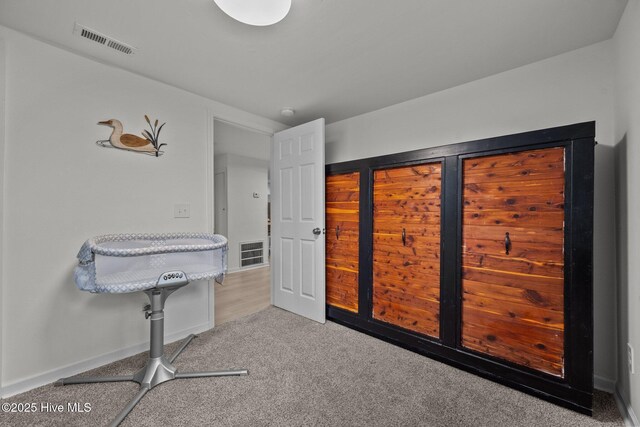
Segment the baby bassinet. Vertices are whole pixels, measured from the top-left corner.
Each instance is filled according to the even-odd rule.
[[[155,287],[163,273],[170,271],[180,271],[185,273],[189,281],[216,279],[219,283],[223,280],[227,265],[227,240],[224,236],[206,233],[172,233],[170,234],[114,234],[98,236],[86,241],[78,254],[79,264],[74,271],[74,279],[79,289],[97,293],[124,293],[141,291]]]
[[[79,289],[96,293],[126,293],[142,291],[148,296],[150,303],[145,308],[145,318],[150,319],[150,343],[149,356],[145,366],[132,375],[109,377],[74,376],[60,379],[57,385],[109,382],[134,381],[140,384],[139,391],[113,421],[110,426],[118,426],[148,391],[157,385],[175,379],[247,375],[248,371],[244,369],[197,372],[178,372],[172,363],[196,336],[191,333],[171,355],[164,356],[164,304],[169,295],[193,281],[214,279],[221,282],[226,270],[227,240],[224,236],[206,233],[174,233],[170,234],[115,234],[99,236],[86,241],[78,254],[79,263],[74,272],[74,279]]]

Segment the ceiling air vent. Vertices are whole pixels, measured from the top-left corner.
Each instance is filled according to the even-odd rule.
[[[116,50],[123,53],[127,54],[131,54],[135,52],[135,48],[103,34],[79,24],[75,23],[74,29],[73,33],[77,35],[88,39]]]

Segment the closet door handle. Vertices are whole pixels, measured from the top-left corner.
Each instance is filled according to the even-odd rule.
[[[505,252],[508,256],[511,248],[511,241],[510,237],[509,232],[506,232],[505,235],[504,243],[505,247]]]
[[[336,237],[336,240],[340,239],[339,238],[340,233],[340,229],[339,225],[336,225],[335,233]]]
[[[402,230],[402,236],[401,234],[402,242],[403,246],[406,246],[406,231],[404,227]]]

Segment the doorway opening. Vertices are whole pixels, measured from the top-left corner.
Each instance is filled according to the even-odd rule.
[[[229,243],[228,260],[228,273],[222,285],[215,283],[214,313],[216,326],[261,310],[271,305],[270,278],[270,182],[269,178],[271,134],[220,120],[214,119],[214,232],[226,236]]]

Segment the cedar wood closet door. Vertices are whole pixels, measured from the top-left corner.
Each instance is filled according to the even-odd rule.
[[[462,346],[559,377],[564,377],[564,190],[565,183],[564,148],[549,148],[465,159],[463,163],[462,226]],[[510,244],[507,252],[507,233]]]
[[[440,287],[441,177],[442,163],[437,162],[424,164],[374,171],[373,197],[373,318],[432,337],[439,337]]]
[[[359,186],[360,176],[358,172],[332,175],[326,177],[326,294],[327,304],[356,313],[358,312],[359,234]]]

